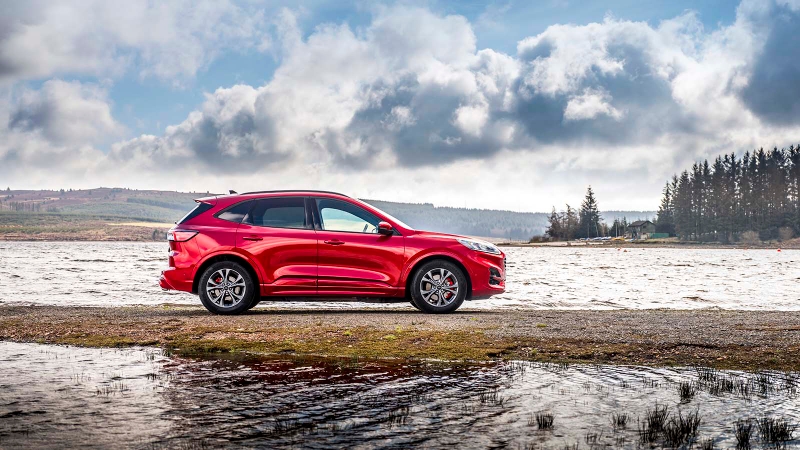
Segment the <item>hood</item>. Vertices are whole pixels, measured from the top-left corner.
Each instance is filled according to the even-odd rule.
[[[482,239],[473,238],[468,236],[452,234],[436,232],[427,231],[415,230],[414,234],[420,236],[437,238],[448,239],[463,239],[478,240]]]

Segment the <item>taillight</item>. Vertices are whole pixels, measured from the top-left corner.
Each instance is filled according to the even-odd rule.
[[[177,242],[184,242],[189,240],[199,233],[196,231],[171,230],[167,234],[167,240]]]

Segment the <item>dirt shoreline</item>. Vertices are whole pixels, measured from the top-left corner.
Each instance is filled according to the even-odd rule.
[[[331,310],[257,309],[250,314],[231,317],[211,315],[200,307],[168,306],[99,308],[43,306],[38,307],[0,306],[0,340],[106,347],[141,345],[162,347],[185,353],[246,351],[250,352],[347,357],[464,360],[520,359],[544,361],[663,366],[678,365],[698,365],[741,370],[800,370],[800,312],[637,310],[607,311],[486,311],[465,309],[453,315],[436,316],[396,309]]]

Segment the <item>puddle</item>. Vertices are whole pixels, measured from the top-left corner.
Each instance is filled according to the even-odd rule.
[[[653,368],[592,365],[560,365],[518,362],[465,365],[434,363],[384,363],[339,359],[266,358],[243,355],[232,358],[167,357],[155,348],[112,350],[0,342],[0,447],[135,447],[144,448],[212,446],[335,448],[576,448],[639,448],[651,446],[639,436],[646,414],[666,407],[668,417],[688,417],[696,413],[700,420],[694,440],[714,439],[715,448],[735,448],[734,428],[736,421],[768,417],[800,423],[800,375],[780,372],[749,373],[690,368]],[[653,447],[665,446],[665,432],[654,433]],[[752,442],[755,448],[764,444],[755,423]],[[628,419],[625,427],[614,426],[611,419],[623,415]],[[552,416],[552,428],[541,430],[536,418],[546,421]]]

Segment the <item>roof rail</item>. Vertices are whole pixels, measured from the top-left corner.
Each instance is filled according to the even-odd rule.
[[[299,189],[293,189],[291,190],[272,190],[256,191],[246,192],[240,195],[256,194],[269,193],[285,193],[298,192],[321,193],[332,194],[344,196],[349,198],[349,196],[338,192],[321,190]]]

